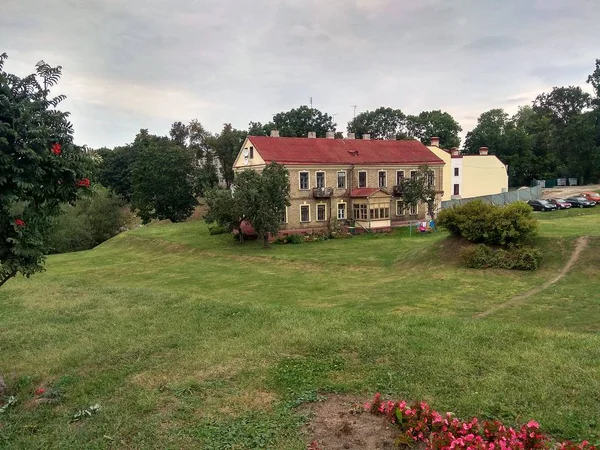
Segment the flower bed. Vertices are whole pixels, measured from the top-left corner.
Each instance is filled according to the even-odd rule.
[[[386,416],[390,422],[398,426],[399,434],[395,444],[410,446],[417,445],[428,450],[538,450],[596,450],[597,448],[586,441],[577,444],[568,441],[564,442],[557,442],[541,432],[539,424],[535,421],[531,421],[517,429],[505,426],[501,421],[479,421],[476,417],[466,421],[456,418],[450,413],[443,415],[434,410],[425,402],[417,402],[409,406],[405,401],[396,402],[390,401],[383,401],[380,394],[376,394],[374,400],[364,405],[366,410],[376,415]]]

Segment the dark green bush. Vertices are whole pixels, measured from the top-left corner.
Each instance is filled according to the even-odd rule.
[[[284,238],[284,243],[291,244],[301,244],[305,242],[305,237],[301,235],[297,234],[290,234]]]
[[[217,235],[226,234],[230,232],[227,228],[228,227],[221,226],[217,224],[213,224],[208,226],[208,230],[210,235]]]
[[[64,253],[89,249],[116,235],[128,220],[128,216],[124,209],[120,199],[105,188],[99,186],[94,189],[91,195],[78,199],[74,205],[63,205],[62,213],[55,221],[49,244],[52,253]]]
[[[518,247],[513,246],[506,249],[494,249],[484,244],[480,244],[475,246],[471,246],[465,249],[461,254],[462,259],[465,265],[470,268],[482,269],[489,268],[499,268],[513,270],[537,270],[540,266],[542,258],[540,251],[534,248],[522,246]]]
[[[537,233],[537,220],[533,217],[531,207],[521,201],[504,206],[496,206],[487,204],[480,200],[476,200],[466,204],[443,210],[439,213],[437,225],[446,229],[453,235],[461,236],[472,242],[493,245],[521,244],[529,241]]]

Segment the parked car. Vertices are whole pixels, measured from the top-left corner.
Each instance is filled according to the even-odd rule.
[[[541,200],[530,200],[527,202],[534,210],[535,211],[541,211],[543,212],[556,210],[558,207],[555,205],[545,200],[539,199]]]
[[[571,203],[572,207],[577,207],[581,208],[588,207],[594,207],[596,204],[596,202],[589,200],[586,197],[580,196],[576,197],[571,197],[566,199],[567,202]]]
[[[599,194],[595,192],[583,192],[581,195],[587,199],[596,203],[600,203],[600,194]]]
[[[558,198],[554,198],[547,200],[551,203],[557,206],[558,209],[567,209],[571,208],[572,205],[564,199]]]

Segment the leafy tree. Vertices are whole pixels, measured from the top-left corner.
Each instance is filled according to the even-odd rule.
[[[458,135],[462,130],[461,126],[454,119],[449,113],[437,109],[432,111],[424,111],[416,116],[408,116],[406,119],[406,124],[409,134],[418,139],[424,144],[429,145],[431,138],[435,136],[440,138],[440,147],[448,149],[460,146],[460,139]]]
[[[404,205],[405,209],[416,208],[419,203],[423,203],[427,205],[428,213],[431,218],[435,217],[437,202],[435,187],[432,179],[433,171],[426,165],[422,165],[419,169],[414,177],[403,179],[399,187]]]
[[[207,223],[215,223],[231,232],[235,230],[239,230],[243,218],[242,214],[231,189],[224,189],[219,187],[215,187],[206,191],[205,196],[205,200],[207,208],[207,212],[204,217]],[[243,233],[239,233],[240,242],[243,242]]]
[[[406,137],[405,126],[405,116],[401,110],[387,107],[380,107],[373,111],[366,111],[359,114],[352,120],[348,124],[347,128],[348,132],[355,133],[357,138],[361,138],[365,134],[370,134],[370,139],[383,139],[393,137],[394,139]]]
[[[550,93],[543,93],[539,95],[534,102],[534,109],[547,114],[551,117],[554,123],[558,125],[566,125],[570,119],[583,113],[583,111],[589,107],[591,103],[591,99],[590,95],[577,86],[571,86],[567,87],[554,87]]]
[[[217,166],[216,166],[211,152],[208,152],[204,158],[201,166],[196,169],[195,174],[195,182],[194,191],[196,196],[204,197],[207,191],[219,185],[219,178]]]
[[[0,286],[19,273],[27,277],[43,269],[44,257],[47,251],[49,230],[63,203],[75,201],[78,191],[90,186],[89,175],[92,163],[81,147],[73,145],[73,128],[68,119],[69,113],[56,109],[66,97],[62,95],[51,97],[50,92],[60,79],[62,71],[60,66],[52,67],[40,60],[36,66],[36,73],[20,78],[3,70],[7,56],[4,52],[0,57]]]
[[[222,176],[227,186],[230,187],[234,178],[233,165],[241,147],[247,135],[246,131],[237,130],[233,128],[231,124],[225,124],[221,133],[216,138],[212,140],[210,145],[219,161]]]
[[[194,196],[193,163],[192,158],[188,150],[178,145],[169,139],[150,135],[143,129],[133,142],[138,152],[133,168],[133,188],[132,207],[138,210],[140,216],[145,224],[153,219],[163,220],[168,219],[174,222],[183,221],[191,215],[197,202]]]
[[[275,129],[276,125],[272,122],[263,125],[261,122],[256,122],[250,121],[248,127],[248,135],[253,136],[269,136],[271,130]]]
[[[269,134],[271,129],[278,129],[281,137],[307,137],[308,132],[316,132],[317,137],[325,137],[327,131],[335,131],[336,124],[333,121],[332,116],[322,112],[315,108],[311,108],[305,105],[299,107],[286,112],[281,112],[274,115],[272,123],[263,126],[265,136]]]
[[[97,151],[101,161],[99,165],[97,176],[99,182],[103,185],[122,197],[129,202],[133,195],[133,174],[132,172],[136,154],[136,148],[131,145],[116,147],[112,150],[104,148]]]
[[[128,219],[120,199],[110,191],[102,186],[96,185],[90,195],[82,196],[73,204],[64,204],[61,208],[62,214],[56,218],[50,238],[50,247],[52,252],[61,253],[84,250],[92,248],[116,235],[125,224]]]
[[[264,168],[262,173],[252,170],[244,170],[236,176],[233,194],[230,190],[214,189],[208,191],[206,201],[207,201],[208,211],[205,217],[208,223],[216,223],[231,230],[239,229],[242,221],[246,220],[250,222],[256,232],[263,240],[265,248],[268,244],[268,236],[277,234],[281,226],[281,214],[289,204],[290,187],[289,182],[289,174],[285,167],[276,163],[271,163]],[[243,239],[242,232],[239,240]]]
[[[261,181],[259,185],[259,201],[257,205],[254,205],[254,209],[248,217],[258,235],[263,238],[264,246],[268,246],[268,234],[275,235],[279,232],[281,225],[281,216],[286,207],[290,205],[289,198],[290,194],[289,173],[285,167],[276,163],[271,163],[264,168],[261,175]]]
[[[171,140],[180,146],[185,147],[189,138],[190,131],[188,126],[179,121],[172,124],[169,134]]]

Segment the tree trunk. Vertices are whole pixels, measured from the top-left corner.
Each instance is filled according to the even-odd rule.
[[[9,273],[3,278],[0,281],[0,287],[6,283],[6,282],[17,274],[17,272],[15,269],[13,272]]]
[[[268,242],[268,233],[264,233],[263,236],[263,242],[264,248],[268,248],[269,247]]]

